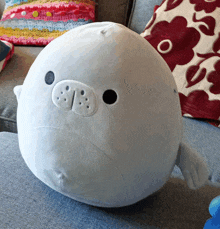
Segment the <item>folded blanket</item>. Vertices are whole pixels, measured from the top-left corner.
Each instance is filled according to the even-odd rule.
[[[0,72],[2,71],[8,62],[11,58],[14,53],[14,45],[6,41],[2,40],[0,40]]]
[[[181,103],[182,115],[188,117],[202,119],[207,121],[214,126],[220,127],[220,1],[196,0],[163,0],[160,6],[156,6],[154,13],[152,18],[146,26],[144,31],[141,35],[153,46],[164,59],[170,68],[172,72],[178,88]]]
[[[5,9],[3,13],[2,18],[0,21],[0,38],[17,45],[45,46],[53,40],[71,29],[75,28],[79,26],[94,22],[95,20],[95,2],[91,0],[22,0],[6,0]]]

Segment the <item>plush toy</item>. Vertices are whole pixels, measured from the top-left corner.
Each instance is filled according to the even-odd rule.
[[[212,218],[209,219],[206,223],[204,227],[204,229],[219,229],[220,227],[220,196],[219,196],[215,198],[214,198],[210,204],[209,209],[210,215],[211,213]]]
[[[18,101],[17,120],[19,145],[21,153],[27,165],[36,177],[53,189],[73,199],[96,206],[107,207],[119,207],[132,204],[148,196],[161,188],[169,178],[175,164],[179,166],[190,188],[195,189],[204,185],[208,179],[208,172],[207,165],[199,155],[188,147],[182,140],[182,119],[179,98],[176,85],[168,66],[162,58],[147,41],[136,33],[122,25],[110,22],[98,22],[78,27],[67,32],[53,41],[42,50],[31,67],[22,86],[15,86],[14,91]]]

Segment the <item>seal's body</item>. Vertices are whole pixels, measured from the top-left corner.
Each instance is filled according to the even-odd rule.
[[[177,88],[169,68],[163,59],[145,39],[122,25],[109,22],[103,22],[82,26],[69,31],[46,46],[36,59],[29,71],[23,85],[15,87],[14,91],[18,100],[18,109],[17,118],[20,150],[27,165],[35,175],[46,184],[57,191],[74,199],[97,206],[108,207],[118,207],[132,204],[146,197],[161,188],[168,179],[178,158],[177,162],[181,165],[180,149],[182,126],[181,111]]]

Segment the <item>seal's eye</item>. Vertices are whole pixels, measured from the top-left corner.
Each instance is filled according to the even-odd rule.
[[[53,72],[51,71],[47,72],[47,73],[45,77],[45,80],[46,84],[51,85],[54,81],[55,77]]]
[[[117,100],[117,95],[115,91],[110,89],[109,89],[105,91],[103,95],[103,101],[107,104],[112,104],[116,102]]]

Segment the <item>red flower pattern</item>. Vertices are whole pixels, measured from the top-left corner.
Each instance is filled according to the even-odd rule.
[[[210,88],[210,92],[212,92],[214,94],[220,94],[220,60],[216,62],[214,66],[215,67],[215,71],[213,71],[208,75],[207,79],[208,81],[213,83],[213,84]]]
[[[183,116],[189,116],[200,119],[220,128],[220,0],[163,0],[161,5],[155,7],[152,19],[141,35],[157,50],[164,59],[170,68],[176,81],[178,87],[181,106]],[[184,13],[187,9],[188,14]]]
[[[194,91],[187,96],[181,93],[179,93],[180,100],[182,113],[183,115],[185,114],[189,114],[196,118],[200,118],[211,119],[217,120],[219,118],[220,114],[220,101],[218,100],[210,101],[209,98],[208,94],[204,91],[200,90],[195,90],[197,91]],[[209,111],[211,110],[212,112]]]
[[[151,34],[145,37],[145,38],[161,55],[165,60],[169,66],[172,72],[177,65],[184,65],[190,62],[194,56],[193,48],[197,45],[200,39],[200,33],[194,28],[188,28],[186,19],[183,17],[175,17],[170,23],[163,21],[156,23],[151,31]]]
[[[195,11],[200,11],[204,10],[206,13],[210,13],[214,11],[216,11],[214,10],[218,7],[220,7],[220,0],[190,0],[191,5],[192,4],[195,4]]]

